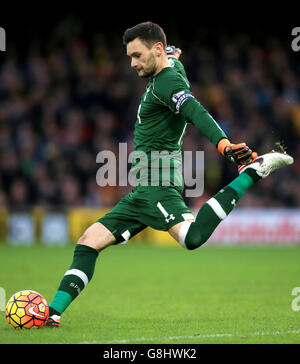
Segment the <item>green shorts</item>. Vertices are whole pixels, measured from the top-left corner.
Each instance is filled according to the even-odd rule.
[[[116,244],[127,241],[142,230],[149,226],[157,230],[167,231],[173,226],[183,221],[190,219],[195,219],[190,210],[186,205],[181,194],[176,188],[164,187],[156,187],[137,187],[120,201],[108,214],[98,220],[116,237]]]

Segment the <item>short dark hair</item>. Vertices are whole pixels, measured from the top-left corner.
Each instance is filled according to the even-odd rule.
[[[123,36],[123,44],[126,45],[130,42],[137,38],[139,38],[148,48],[152,47],[155,42],[161,42],[165,48],[167,44],[166,36],[162,28],[157,24],[147,21],[149,22],[144,22],[140,23],[133,27],[126,30]]]

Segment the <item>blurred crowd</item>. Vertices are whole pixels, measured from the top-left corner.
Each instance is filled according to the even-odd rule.
[[[27,53],[18,54],[18,49],[9,49],[2,58],[0,69],[0,207],[7,207],[13,210],[27,209],[37,206],[55,209],[76,206],[100,207],[114,205],[132,188],[115,186],[99,187],[96,182],[96,175],[100,166],[96,161],[97,154],[103,150],[110,150],[118,154],[119,143],[128,143],[128,153],[133,149],[133,131],[137,110],[145,84],[130,68],[130,61],[122,44],[123,29],[117,34],[94,33],[84,37],[79,24],[64,20],[53,29],[47,40],[36,38],[29,43]],[[183,52],[181,60],[185,67],[195,95],[222,127],[233,143],[245,142],[258,153],[264,153],[272,149],[277,141],[284,141],[295,161],[294,166],[279,171],[256,186],[240,201],[240,206],[271,207],[298,206],[300,202],[300,85],[300,56],[292,52],[282,40],[268,34],[258,42],[246,33],[226,34],[225,30],[212,36],[203,30],[184,43],[179,34],[167,34],[169,42],[181,48]],[[216,150],[193,126],[189,124],[182,149],[192,151],[201,150],[205,151],[205,183],[203,196],[187,200],[188,206],[196,208],[237,175],[236,167],[221,156]]]

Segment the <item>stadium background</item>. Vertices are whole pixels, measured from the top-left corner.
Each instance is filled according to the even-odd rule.
[[[217,19],[215,14],[199,21],[183,21],[180,14],[153,15],[125,17],[121,20],[91,11],[56,14],[48,13],[46,8],[42,17],[15,15],[1,19],[1,25],[7,33],[7,50],[0,55],[0,239],[15,244],[30,244],[42,239],[59,244],[69,240],[76,241],[82,231],[130,191],[128,187],[97,187],[96,174],[100,166],[96,162],[96,154],[103,149],[118,152],[118,143],[128,142],[128,153],[132,150],[133,128],[140,97],[145,84],[131,69],[122,44],[122,35],[125,29],[145,20],[157,22],[164,28],[169,44],[174,44],[183,50],[182,60],[193,87],[193,92],[223,128],[232,142],[244,141],[260,154],[266,152],[279,140],[284,140],[288,147],[288,151],[295,159],[294,165],[271,176],[250,191],[239,203],[240,212],[244,211],[246,228],[248,219],[254,225],[259,211],[263,219],[268,213],[274,217],[268,222],[271,227],[280,227],[279,231],[263,232],[260,239],[273,243],[280,234],[278,242],[300,243],[299,205],[300,201],[299,179],[300,175],[300,83],[299,53],[291,49],[291,31],[297,24],[291,20],[267,22],[266,17],[245,22],[242,17]],[[189,125],[184,141],[183,150],[205,151],[205,194],[199,198],[188,199],[187,204],[196,211],[203,203],[236,175],[235,167],[223,158],[193,127]],[[168,242],[166,235],[147,230],[139,236],[142,240]],[[244,238],[252,243],[259,231],[252,230],[254,236]],[[224,231],[217,236],[222,241]]]

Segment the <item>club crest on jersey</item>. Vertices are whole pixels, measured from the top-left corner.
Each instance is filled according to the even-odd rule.
[[[193,97],[193,95],[184,91],[180,91],[172,96],[172,101],[176,104],[175,108],[176,106],[177,113],[178,113],[183,103],[189,98]]]

